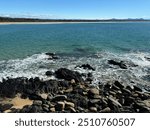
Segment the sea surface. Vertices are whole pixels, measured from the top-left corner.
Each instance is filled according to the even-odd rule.
[[[45,74],[46,71],[50,70],[54,71],[60,67],[64,67],[84,73],[92,72],[94,79],[93,84],[97,84],[99,82],[104,82],[111,81],[115,79],[119,80],[123,82],[128,85],[130,84],[134,85],[135,84],[145,88],[150,86],[150,22],[132,22],[128,23],[75,23],[53,24],[20,24],[0,25],[0,82],[4,78],[10,77],[14,78],[19,77],[39,77],[44,80],[55,77],[47,77]],[[123,61],[128,64],[132,64],[139,65],[136,67],[130,67],[127,69],[122,69],[117,66],[109,65],[107,61],[112,59],[118,61]],[[96,71],[85,70],[75,66],[79,65],[86,64],[87,63],[94,67]],[[44,54],[47,52],[52,52],[57,54],[60,58],[56,60],[48,60],[48,56]]]

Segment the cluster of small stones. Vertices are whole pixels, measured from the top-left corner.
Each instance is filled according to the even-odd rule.
[[[0,104],[0,111],[2,112],[6,112],[4,111],[9,110],[9,112],[26,113],[43,113],[56,112],[83,113],[99,112],[106,113],[117,112],[121,113],[130,112],[150,112],[150,93],[146,92],[142,92],[141,88],[127,86],[123,86],[120,82],[116,81],[115,80],[112,84],[108,83],[104,85],[98,87],[92,86],[86,83],[76,83],[74,79],[70,80],[72,81],[65,81],[63,89],[61,89],[56,92],[32,94],[33,95],[28,96],[32,101],[33,99],[33,104],[29,106],[29,105],[25,106],[21,109],[18,109],[12,108],[13,104]]]

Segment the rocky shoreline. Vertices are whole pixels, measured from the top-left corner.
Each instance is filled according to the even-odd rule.
[[[46,81],[42,80],[37,77],[33,79],[33,78],[27,79],[29,78],[18,78],[12,79],[8,78],[7,80],[3,79],[0,83],[0,112],[3,113],[5,112],[14,113],[61,113],[91,113],[95,112],[96,113],[150,113],[150,92],[144,91],[140,88],[136,86],[126,86],[118,80],[108,82],[104,84],[100,84],[94,87],[91,83],[93,79],[91,72],[86,75],[66,68],[60,68],[54,72],[48,71],[46,73],[47,76],[54,76],[57,78],[53,80],[48,80]],[[119,66],[122,69],[127,69],[128,65],[123,62],[117,62],[110,60],[107,62],[110,64]],[[78,67],[95,71],[95,68],[86,63]],[[22,102],[29,101],[18,107],[14,106],[17,105],[13,102],[16,97]],[[51,53],[47,53],[50,57],[50,59],[56,59],[60,58]],[[133,68],[137,65],[132,65]]]

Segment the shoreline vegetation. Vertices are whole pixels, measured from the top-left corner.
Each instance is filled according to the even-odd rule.
[[[4,79],[0,84],[0,112],[5,113],[9,112],[12,113],[52,113],[50,112],[57,113],[55,112],[70,113],[113,113],[146,113],[150,112],[150,92],[144,90],[140,88],[135,85],[131,86],[127,85],[127,86],[123,83],[117,80],[109,81],[111,82],[103,83],[99,82],[99,84],[95,86],[92,85],[93,77],[92,73],[85,74],[77,72],[73,70],[70,70],[66,68],[60,68],[55,71],[56,72],[48,71],[44,74],[50,77],[55,75],[56,79],[50,80],[45,81],[37,77],[28,79],[29,78],[20,78],[10,79],[12,78]],[[120,69],[128,69],[128,67],[136,67],[136,65],[132,66],[128,66],[124,63],[111,60],[108,60],[108,64],[116,65],[120,67]],[[95,68],[88,64],[82,64],[80,67],[87,70],[96,71]],[[49,57],[50,60],[56,60],[60,57],[52,53],[46,53]]]
[[[43,24],[48,23],[46,24],[55,23],[83,23],[81,22],[86,23],[86,22],[88,23],[92,23],[95,22],[93,23],[97,22],[95,23],[107,22],[105,23],[110,22],[150,22],[150,20],[148,19],[141,19],[143,18],[135,19],[99,19],[101,20],[97,19],[46,19],[30,18],[17,18],[5,17],[1,17],[0,15],[0,24],[20,24],[31,23],[35,24],[33,23],[41,24],[41,23]]]

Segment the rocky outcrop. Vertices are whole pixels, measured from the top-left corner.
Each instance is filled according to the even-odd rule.
[[[85,82],[82,78],[82,74],[63,68],[59,68],[55,73],[58,79],[54,80],[43,81],[38,78],[33,78],[29,79],[25,78],[20,78],[4,80],[0,84],[0,100],[0,112],[25,113],[38,113],[61,112],[70,112],[74,113],[83,112],[85,113],[90,112],[97,113],[95,112],[101,113],[99,112],[106,113],[115,112],[119,113],[132,112],[150,112],[150,92],[143,92],[143,90],[135,85],[133,86],[126,86],[121,82],[117,80],[95,86],[91,85],[86,79]],[[19,94],[21,98],[32,100],[34,102],[30,105],[26,105],[21,108],[15,108],[12,103],[5,102],[5,99],[10,99],[14,98],[14,97]],[[87,76],[92,78],[92,73]]]
[[[62,79],[69,80],[70,82],[73,78],[76,82],[83,82],[83,80],[80,73],[76,72],[77,71],[72,71],[68,69],[64,68],[62,68],[58,69],[55,73],[57,78]]]

